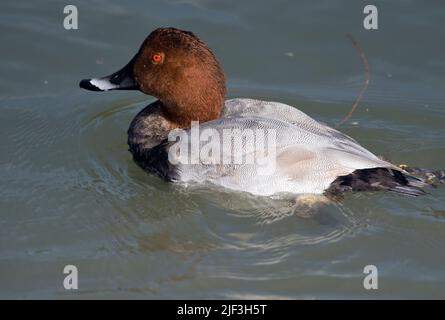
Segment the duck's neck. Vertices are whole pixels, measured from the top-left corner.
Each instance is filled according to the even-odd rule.
[[[209,88],[208,90],[198,91],[199,94],[195,94],[191,91],[178,94],[175,97],[182,97],[173,99],[170,97],[161,98],[161,110],[166,119],[172,123],[177,127],[186,129],[190,127],[192,121],[198,121],[201,123],[213,120],[219,118],[224,104],[225,88]]]

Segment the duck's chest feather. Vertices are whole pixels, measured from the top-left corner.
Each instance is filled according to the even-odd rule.
[[[168,133],[176,127],[162,114],[161,102],[158,100],[149,105],[139,112],[132,121],[127,132],[128,136],[127,142],[129,146],[129,151],[132,153],[134,161],[143,169],[157,174],[166,180],[171,181],[175,180],[174,167],[170,165],[166,146]]]

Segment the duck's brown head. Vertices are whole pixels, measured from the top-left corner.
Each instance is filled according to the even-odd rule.
[[[120,90],[139,90],[160,100],[162,103],[164,116],[179,127],[189,127],[191,121],[198,121],[203,122],[212,120],[219,117],[226,93],[226,89],[224,73],[214,55],[207,45],[192,33],[173,28],[160,28],[153,31],[142,44],[138,52],[126,66],[117,72],[109,76],[97,79],[85,79],[80,82],[80,87],[88,90],[97,91]]]

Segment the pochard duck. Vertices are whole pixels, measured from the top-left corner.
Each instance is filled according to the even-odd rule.
[[[190,183],[209,183],[257,195],[268,196],[280,193],[333,195],[349,191],[369,191],[386,190],[414,196],[422,194],[423,180],[413,176],[402,168],[380,158],[361,146],[352,138],[315,120],[296,108],[282,103],[249,99],[231,99],[225,101],[226,91],[225,77],[221,66],[208,46],[192,33],[174,28],[159,28],[150,33],[136,54],[124,68],[106,77],[81,80],[80,87],[92,91],[127,90],[138,90],[158,99],[139,112],[132,121],[128,130],[128,144],[134,160],[142,169],[156,174],[167,181]],[[169,133],[181,129],[191,139],[195,122],[199,122],[199,131],[209,129],[222,134],[227,129],[273,130],[275,139],[274,151],[266,155],[245,142],[240,146],[228,150],[241,158],[253,154],[264,162],[273,163],[273,170],[261,173],[259,162],[235,163],[220,161],[221,155],[216,152],[209,153],[210,160],[191,163],[172,161],[179,148],[171,155],[171,148],[177,147],[180,139],[175,141],[169,140]]]

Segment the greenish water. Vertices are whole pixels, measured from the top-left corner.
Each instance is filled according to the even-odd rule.
[[[319,120],[334,126],[347,114],[362,85],[363,68],[359,55],[344,34],[351,33],[359,42],[369,58],[371,77],[369,89],[355,114],[340,129],[374,152],[395,162],[430,168],[445,168],[445,64],[444,60],[445,8],[440,2],[398,1],[379,1],[379,31],[367,31],[362,28],[364,1],[196,1],[70,1],[79,8],[79,29],[68,31],[63,28],[63,1],[1,1],[0,6],[1,63],[0,73],[0,298],[348,298],[445,298],[445,188],[429,189],[426,196],[414,198],[382,193],[349,195],[340,203],[302,209],[285,200],[259,198],[214,188],[187,188],[171,185],[143,172],[133,163],[126,144],[126,130],[133,116],[153,99],[136,92],[91,93],[78,88],[79,79],[109,74],[125,64],[133,55],[146,35],[157,26],[172,26],[192,30],[209,44],[223,65],[228,79],[229,97],[250,97],[278,101],[294,105]],[[79,290],[67,292],[63,287],[63,267],[69,264],[77,265],[79,272]],[[379,290],[363,289],[363,267],[374,264],[379,270]]]

